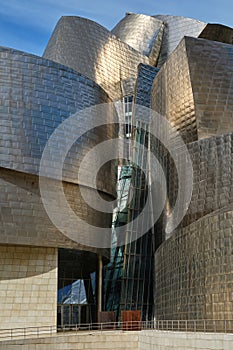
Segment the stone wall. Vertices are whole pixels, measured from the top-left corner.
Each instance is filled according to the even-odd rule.
[[[2,329],[13,328],[42,327],[41,326],[56,326],[57,294],[57,248],[44,248],[20,246],[0,246],[0,335]]]
[[[75,349],[84,350],[124,350],[131,350],[138,350],[138,332],[115,332],[109,331],[104,333],[82,333],[74,334],[76,333],[59,334],[55,336],[43,338],[36,339],[20,340],[5,342],[0,343],[0,349],[9,350],[19,349],[24,350],[32,349],[35,350],[77,350]]]
[[[214,334],[206,333],[163,332],[157,331],[127,332],[117,332],[107,331],[109,332],[97,333],[71,333],[44,338],[21,340],[0,343],[0,349],[9,350],[14,350],[18,349],[25,350],[48,350],[77,350],[75,349],[84,350],[105,350],[109,349],[114,350],[158,350],[201,350],[232,350],[233,334],[222,334],[218,333]]]
[[[196,333],[174,332],[158,332],[144,331],[139,334],[139,345],[138,350],[201,350],[228,350],[232,349],[233,335],[231,334],[222,334],[218,333],[214,334],[206,333]]]

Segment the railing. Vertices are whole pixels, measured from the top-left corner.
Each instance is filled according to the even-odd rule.
[[[205,332],[226,333],[233,333],[233,320],[208,320],[202,319],[204,320],[160,320],[154,321],[155,326],[154,328],[158,330],[166,331],[174,331],[195,332],[202,332],[207,333]]]
[[[157,320],[153,321],[138,321],[118,322],[100,323],[65,325],[61,327],[58,327],[58,331],[63,331],[61,332],[70,331],[92,331],[96,330],[100,331],[115,330],[148,330],[171,331],[197,332],[233,333],[233,320]]]
[[[41,326],[39,327],[32,327],[22,328],[4,329],[0,329],[0,341],[7,340],[17,339],[36,338],[43,336],[51,336],[57,333],[57,327],[53,326]]]
[[[0,341],[31,338],[36,338],[55,335],[57,331],[60,332],[75,332],[77,333],[81,331],[86,332],[95,332],[118,331],[128,331],[151,330],[158,331],[201,332],[207,333],[211,332],[218,333],[233,333],[233,320],[157,320],[153,321],[136,321],[120,322],[98,323],[80,324],[66,325],[57,328],[54,326],[30,327],[26,328],[0,329]]]

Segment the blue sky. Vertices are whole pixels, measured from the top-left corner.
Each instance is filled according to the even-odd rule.
[[[190,17],[212,23],[221,23],[233,27],[233,0],[159,0],[152,0],[61,0],[0,0],[0,45],[14,48],[39,55],[41,56],[56,23],[62,15],[75,15],[89,18],[97,22],[110,29],[124,16],[125,12],[132,12],[148,14],[169,14]]]

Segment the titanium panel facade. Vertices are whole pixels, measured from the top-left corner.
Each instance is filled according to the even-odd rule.
[[[155,255],[155,292],[154,296],[155,308],[155,315],[157,319],[177,320],[223,320],[221,330],[224,330],[224,320],[232,320],[233,305],[232,301],[233,263],[232,249],[233,241],[233,213],[231,208],[215,212],[205,216],[186,227],[176,230],[170,238],[160,246]]]
[[[121,87],[120,81],[132,77],[136,79],[137,71],[137,67],[139,63],[144,63],[149,64],[149,58],[142,54],[123,42],[105,28],[92,21],[78,17],[62,17],[58,23],[53,33],[44,53],[44,57],[55,61],[70,67],[93,80],[103,88],[109,95],[112,99],[117,100],[122,97]]]
[[[207,137],[224,134],[233,130],[232,91],[232,68],[233,46],[217,42],[200,39],[185,37],[161,69],[154,82],[152,90],[152,109],[168,118],[169,122],[180,132],[183,138],[186,143],[192,142]]]
[[[232,133],[201,140],[188,145],[188,149],[192,160],[194,176],[193,181],[193,193],[189,208],[181,224],[182,226],[186,226],[193,222],[210,213],[232,205],[233,201],[233,150],[233,134]],[[171,191],[175,192],[173,187]]]
[[[164,26],[163,22],[150,16],[139,14],[127,13],[125,17],[112,29],[112,33],[139,52],[146,56],[150,57],[150,64],[156,65],[159,55],[162,42]]]
[[[142,320],[165,319],[218,319],[223,321],[232,319],[233,306],[232,299],[233,269],[233,182],[232,178],[233,116],[233,63],[232,28],[218,25],[210,25],[193,19],[174,16],[128,14],[111,32],[95,22],[78,17],[62,17],[56,26],[42,58],[6,48],[0,48],[0,215],[0,244],[16,246],[22,245],[59,248],[58,277],[58,313],[61,325],[73,323],[90,322],[96,320],[97,292],[97,277],[97,254],[109,258],[109,250],[88,247],[73,241],[57,230],[48,218],[40,197],[38,172],[41,156],[47,141],[59,124],[77,111],[102,103],[109,104],[109,122],[122,120],[127,122],[120,130],[120,136],[135,140],[155,153],[163,168],[168,186],[166,205],[158,223],[147,234],[135,241],[128,240],[156,213],[156,202],[161,200],[159,190],[156,199],[152,198],[153,213],[144,217],[137,226],[133,223],[126,233],[125,245],[116,248],[117,236],[113,234],[112,260],[104,267],[103,308],[109,311],[115,311],[119,320],[121,311],[130,310],[141,310]],[[181,135],[188,148],[193,163],[194,177],[193,192],[188,211],[177,229],[168,238],[164,229],[176,201],[178,190],[177,171],[173,160],[161,143],[151,138],[150,130],[160,125],[150,125],[141,115],[135,118],[133,103],[152,108],[166,118]],[[110,214],[97,212],[86,204],[80,193],[81,186],[91,198],[94,189],[77,181],[77,171],[83,157],[97,144],[118,136],[119,128],[108,125],[88,132],[73,145],[65,160],[63,172],[63,187],[68,202],[75,213],[86,222],[96,227],[110,227],[112,218]],[[141,165],[142,171],[129,162],[122,166],[118,184],[119,205],[114,215],[113,226],[117,227],[129,222],[140,213],[146,202],[148,191],[146,176],[150,170],[149,163],[135,146],[133,156]],[[111,200],[116,196],[115,162],[108,162],[98,174],[97,187],[104,199]],[[80,129],[91,125],[85,113],[78,120]],[[81,237],[85,235],[85,228],[81,225],[77,228]],[[64,139],[57,143],[57,153],[62,150]],[[48,181],[48,191],[52,184],[57,185],[55,178]],[[111,103],[113,99],[116,103],[117,114]],[[132,118],[138,123],[132,130]],[[3,265],[3,276],[9,273]],[[128,142],[127,155],[132,151]],[[33,273],[40,275],[35,267]],[[128,204],[129,193],[131,200]]]
[[[233,117],[232,112],[232,58],[233,46],[215,41],[185,37],[160,70],[155,79],[152,90],[152,107],[161,114],[167,117],[176,130],[180,131],[187,145],[193,163],[193,191],[191,201],[187,212],[178,228],[167,238],[164,232],[164,228],[177,198],[178,183],[176,170],[174,164],[165,149],[154,146],[154,151],[162,162],[168,182],[167,207],[163,214],[160,224],[157,228],[162,236],[162,243],[155,253],[154,266],[155,270],[154,289],[155,317],[159,319],[176,320],[230,320],[232,316],[233,305],[231,296],[233,275],[232,244],[232,205],[233,201],[232,164],[233,157],[232,148]],[[225,329],[223,321],[221,330]]]
[[[1,121],[0,161],[1,171],[1,232],[0,243],[38,245],[58,247],[70,247],[84,249],[81,245],[70,240],[58,231],[49,220],[41,201],[38,185],[38,176],[39,166],[43,150],[50,136],[59,124],[71,115],[80,110],[99,103],[110,102],[109,97],[96,83],[69,68],[48,60],[11,49],[1,48],[0,53],[1,85],[0,89],[1,107],[0,113]],[[76,173],[80,161],[87,151],[99,142],[117,136],[117,129],[103,127],[104,129],[92,130],[72,147],[64,164],[63,180],[65,192],[72,208],[82,219],[94,225],[102,225],[111,226],[111,216],[107,214],[100,215],[86,204],[79,192]],[[105,198],[115,198],[115,164],[108,163],[103,172],[108,172],[109,177],[100,178],[97,187],[101,191],[105,188],[105,192],[102,193]],[[88,126],[88,121],[81,118],[79,124]],[[109,122],[115,116],[109,113]],[[86,187],[85,191],[91,193],[92,189]],[[89,248],[95,252],[99,249]],[[62,147],[62,142],[56,147]],[[108,255],[107,249],[103,254]],[[80,226],[80,235],[83,230]]]
[[[190,69],[186,51],[186,41],[182,40],[179,46],[172,54],[160,70],[155,79],[152,87],[151,108],[163,116],[167,118],[171,125],[173,127],[178,131],[184,140],[185,143],[187,143],[198,140],[197,130],[195,110],[194,99],[192,91],[192,82],[190,78]]]
[[[207,25],[204,29],[199,36],[199,38],[201,38],[209,40],[217,41],[228,44],[233,44],[233,29],[229,27],[219,24],[207,24]]]
[[[190,78],[192,83],[192,87],[194,100],[198,134],[198,139],[219,135],[233,131],[233,112],[232,108],[233,100],[233,91],[232,87],[233,77],[233,68],[232,64],[233,56],[233,46],[219,42],[192,38],[186,38],[186,48],[190,71]]]
[[[205,27],[206,23],[190,18],[180,17],[182,16],[158,15],[153,16],[153,17],[164,22],[165,26],[163,39],[160,56],[159,58],[158,67],[160,67],[163,65],[170,55],[176,48],[184,36],[198,37]]]
[[[233,142],[233,133],[221,136],[208,138],[188,144],[187,147],[191,158],[193,170],[193,187],[191,200],[187,211],[179,227],[184,227],[217,210],[230,206],[233,202],[233,180],[232,175],[233,171],[232,166],[233,154],[233,150],[232,146]],[[169,184],[167,192],[167,210],[164,211],[163,218],[163,223],[159,230],[160,234],[162,233],[163,241],[168,238],[165,233],[165,227],[169,216],[169,221],[173,216],[171,208],[173,208],[177,199],[178,185],[177,173],[174,164],[162,148],[161,153],[157,155],[164,167]],[[190,180],[187,176],[184,181],[183,186],[188,186]],[[180,205],[186,205],[180,201]]]

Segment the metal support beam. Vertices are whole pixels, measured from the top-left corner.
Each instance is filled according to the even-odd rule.
[[[100,255],[98,255],[98,313],[102,311],[102,287],[103,279],[102,275],[103,265],[102,256]]]

